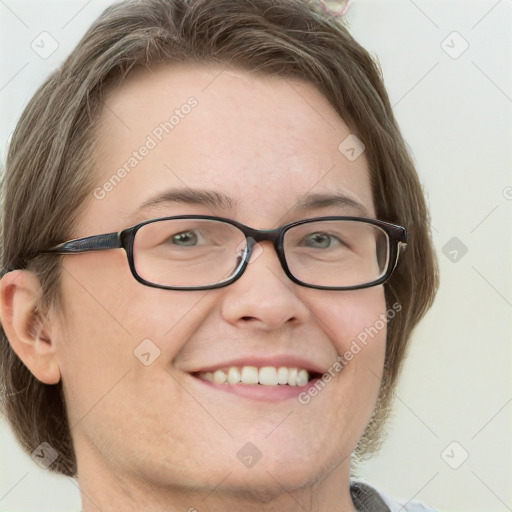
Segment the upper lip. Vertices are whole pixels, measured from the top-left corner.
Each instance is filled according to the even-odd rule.
[[[219,369],[233,367],[253,366],[258,368],[271,366],[276,368],[283,367],[305,369],[310,373],[325,373],[320,365],[316,363],[298,356],[292,355],[278,355],[270,356],[267,354],[264,356],[249,356],[213,363],[187,371],[190,373],[196,373],[213,372]]]

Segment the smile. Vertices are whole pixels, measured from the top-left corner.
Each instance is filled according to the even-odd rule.
[[[303,386],[318,375],[302,368],[279,366],[280,367],[268,366],[261,367],[251,366],[244,366],[240,367],[234,366],[207,372],[199,372],[196,374],[200,379],[217,384],[237,384],[271,386]]]

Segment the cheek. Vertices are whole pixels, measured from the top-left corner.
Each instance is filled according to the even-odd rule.
[[[204,317],[204,292],[174,297],[171,291],[154,289],[139,284],[122,266],[123,254],[114,255],[101,261],[101,266],[95,261],[80,262],[78,258],[67,263],[62,281],[62,292],[65,306],[56,329],[59,345],[59,361],[65,393],[70,399],[69,413],[79,418],[87,411],[129,371],[128,381],[136,379],[143,383],[153,378],[142,361],[148,352],[151,360],[161,365],[173,359]]]
[[[85,299],[77,304],[73,300],[69,300],[66,305],[66,316],[65,327],[59,331],[59,365],[61,370],[63,389],[65,394],[69,417],[72,425],[80,421],[89,411],[93,410],[95,406],[130,368],[133,363],[133,339],[123,328],[110,318],[105,319],[105,312],[98,314],[99,305],[94,306]]]
[[[370,340],[385,340],[386,334],[386,305],[383,287],[379,286],[365,289],[345,292],[334,292],[338,294],[330,300],[324,302],[316,309],[315,313],[320,319],[325,328],[327,334],[339,352],[349,349],[352,341],[358,341],[360,345],[370,345]]]
[[[356,445],[370,419],[376,403],[380,386],[385,356],[387,325],[385,321],[386,311],[384,291],[382,286],[349,292],[336,292],[326,298],[322,297],[317,301],[310,301],[317,322],[336,350],[337,355],[326,374],[326,384],[318,383],[318,391],[313,394],[310,390],[301,403],[308,404],[314,412],[311,417],[323,417],[325,429],[333,439],[344,439],[344,446],[353,449]],[[347,456],[346,451],[339,455]]]
[[[130,272],[125,253],[121,251],[107,254],[85,254],[66,262],[62,283],[62,292],[65,299],[65,323],[70,333],[78,333],[82,339],[89,338],[89,344],[100,352],[104,350],[115,355],[124,348],[133,350],[143,339],[150,338],[157,345],[168,342],[183,321],[194,317],[197,309],[201,309],[204,293],[197,292],[187,295],[182,292],[174,292],[145,286],[135,280]]]
[[[337,292],[337,296],[316,308],[315,313],[337,352],[337,364],[333,371],[337,375],[341,370],[342,380],[345,387],[364,387],[369,392],[373,392],[379,387],[382,374],[385,356],[387,328],[385,295],[382,286],[348,292]]]
[[[132,307],[129,311],[129,302],[136,303],[136,298],[127,288],[131,283],[127,279],[123,267],[112,262],[119,255],[111,254],[104,258],[92,258],[92,254],[84,254],[65,262],[63,276],[61,283],[64,306],[56,333],[59,345],[59,363],[61,370],[63,387],[67,398],[68,410],[72,424],[94,408],[97,403],[124,373],[131,369],[136,361],[133,354],[134,347],[143,340],[132,328],[132,324],[137,322],[137,311]]]

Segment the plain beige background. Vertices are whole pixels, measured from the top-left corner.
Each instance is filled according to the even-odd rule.
[[[349,26],[357,40],[379,58],[395,113],[413,153],[431,207],[433,235],[440,262],[442,285],[435,305],[417,331],[396,398],[395,413],[388,427],[390,432],[380,454],[362,467],[363,477],[395,498],[421,500],[444,511],[465,512],[511,511],[512,451],[511,320],[512,298],[511,287],[512,130],[512,0],[355,0],[347,14]],[[62,61],[96,16],[111,2],[103,0],[32,1],[0,0],[0,150],[4,159],[6,143],[25,104],[46,75]],[[80,500],[75,481],[39,469],[15,443],[5,422],[0,422],[0,512],[67,512],[80,509]],[[46,54],[31,47],[45,37]]]

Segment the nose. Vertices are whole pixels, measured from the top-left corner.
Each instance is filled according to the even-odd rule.
[[[255,327],[265,330],[275,330],[287,325],[301,325],[307,321],[311,313],[306,305],[295,292],[299,286],[291,281],[285,273],[280,263],[272,242],[267,241],[258,243],[253,249],[250,260],[244,273],[238,280],[225,288],[225,294],[222,300],[221,311],[225,320],[234,325],[241,327]],[[308,290],[303,288],[302,293]]]

